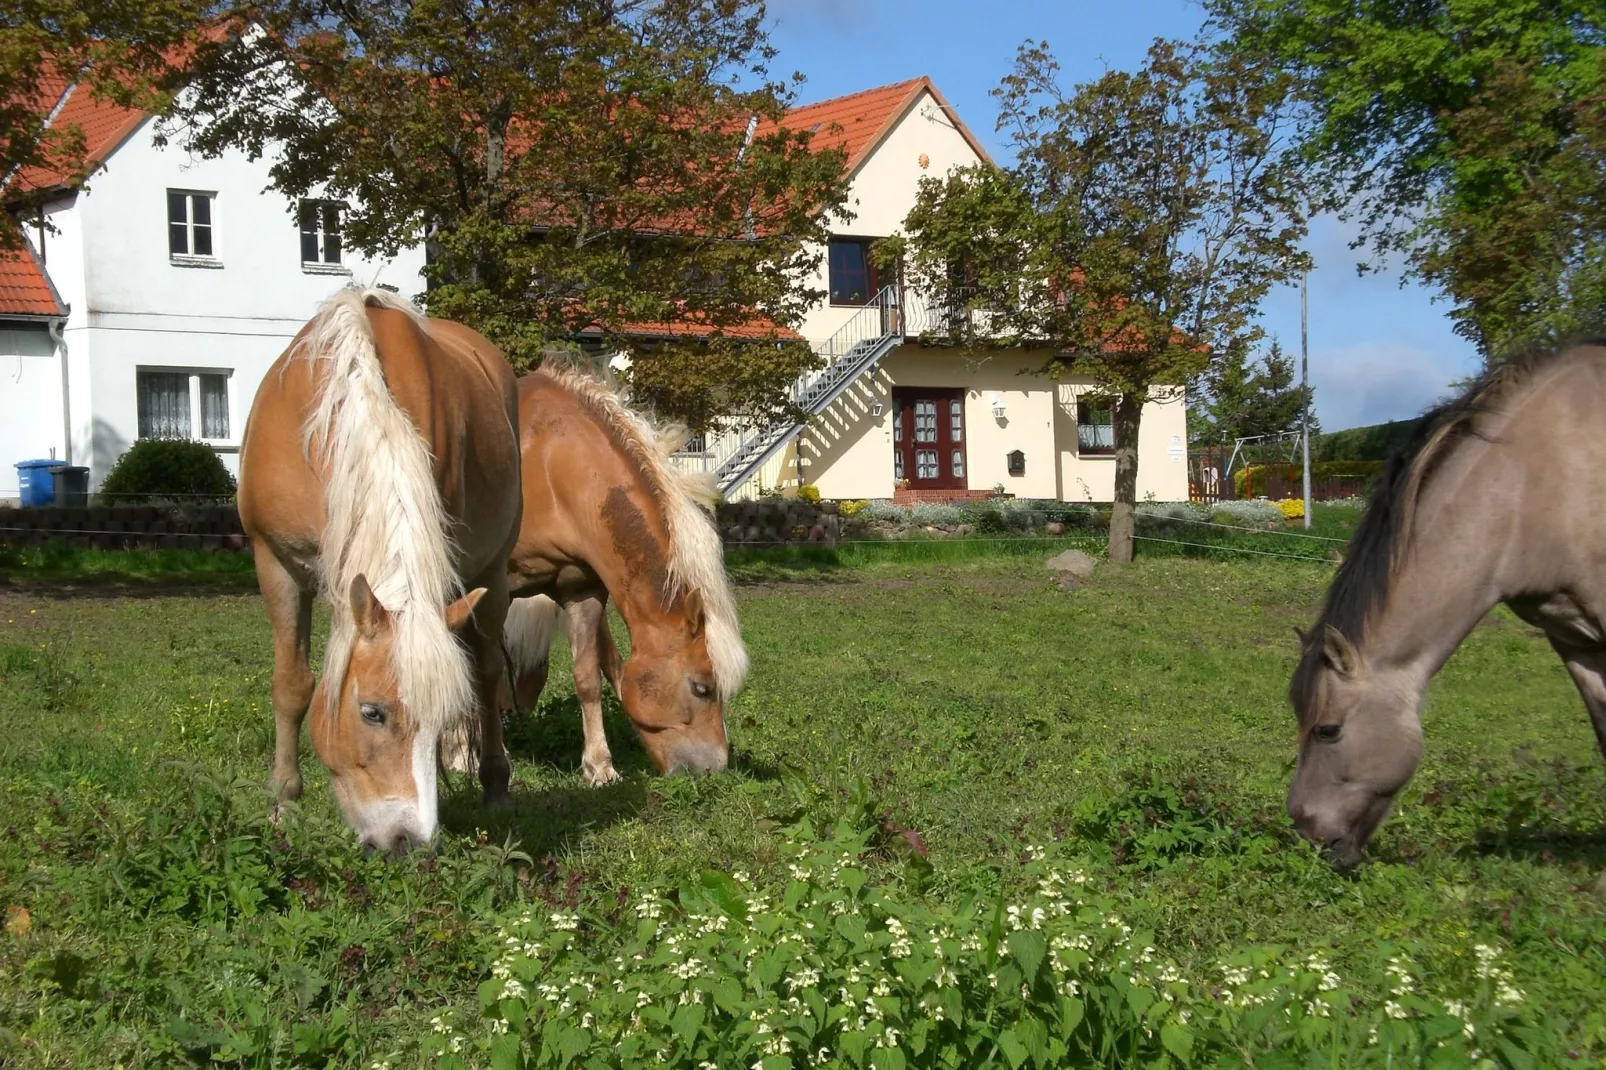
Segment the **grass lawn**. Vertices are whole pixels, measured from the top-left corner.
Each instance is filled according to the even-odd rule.
[[[633,932],[626,904],[717,870],[783,888],[798,828],[827,830],[840,818],[878,844],[865,860],[872,882],[931,909],[1022,891],[1033,877],[1022,853],[1031,844],[1083,867],[1090,889],[1190,976],[1207,977],[1234,948],[1280,947],[1297,956],[1319,948],[1356,987],[1355,1007],[1378,1009],[1385,959],[1405,953],[1423,993],[1474,975],[1477,944],[1499,947],[1531,1021],[1581,1066],[1606,1051],[1606,916],[1593,888],[1606,857],[1606,778],[1581,703],[1545,642],[1503,611],[1479,627],[1432,686],[1427,706],[1425,763],[1354,878],[1338,877],[1292,834],[1282,810],[1295,731],[1284,693],[1294,654],[1292,626],[1310,621],[1330,573],[1324,565],[1266,559],[1222,561],[1150,556],[1067,593],[1055,586],[1038,556],[906,564],[738,566],[752,682],[729,711],[733,771],[700,781],[655,779],[627,723],[611,705],[607,730],[624,783],[593,791],[579,777],[580,721],[562,658],[539,712],[511,728],[517,806],[509,815],[480,812],[473,784],[450,784],[439,852],[391,863],[361,859],[306,744],[307,799],[273,825],[264,791],[271,751],[269,629],[254,591],[82,585],[67,593],[38,578],[0,588],[0,907],[0,1067],[143,1066],[208,1061],[244,1066],[418,1064],[444,1034],[430,1020],[473,1021],[505,920],[525,909],[576,910]],[[1487,1052],[1502,1065],[1525,1065],[1523,1052]],[[1018,1066],[1007,1042],[989,1056]],[[1233,1064],[1276,1066],[1275,1053]]]

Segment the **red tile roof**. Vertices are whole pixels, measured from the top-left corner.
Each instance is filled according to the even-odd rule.
[[[928,76],[921,77],[866,90],[791,109],[782,121],[789,130],[813,132],[811,144],[822,149],[842,148],[848,153],[847,172],[852,174],[907,113],[923,92],[929,92],[940,106],[944,108],[955,127],[981,159],[991,162],[990,156],[959,118]]]
[[[56,130],[76,129],[83,135],[88,167],[92,170],[99,168],[127,137],[150,117],[150,113],[96,98],[88,87],[78,84],[66,90],[66,97],[49,126]],[[13,180],[18,189],[29,190],[49,189],[71,184],[76,177],[53,167],[28,167],[20,170]]]
[[[31,249],[0,251],[0,316],[57,317],[66,315],[66,311],[43,269]]]

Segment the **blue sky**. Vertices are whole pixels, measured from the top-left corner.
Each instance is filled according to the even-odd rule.
[[[1106,69],[1136,66],[1155,36],[1191,37],[1203,19],[1202,9],[1190,0],[1126,0],[1117,4],[1083,0],[884,0],[871,4],[831,0],[770,0],[777,75],[797,70],[808,77],[800,97],[804,103],[925,74],[930,75],[970,127],[996,157],[1002,157],[1002,139],[992,131],[997,108],[989,93],[1011,66],[1016,47],[1028,37],[1048,40],[1060,61],[1067,85],[1093,77]],[[1356,254],[1346,247],[1352,232],[1334,218],[1314,222],[1307,245],[1318,266],[1309,279],[1309,352],[1318,418],[1328,430],[1412,416],[1445,395],[1448,383],[1475,370],[1478,362],[1472,347],[1451,333],[1445,305],[1421,286],[1401,286],[1397,270],[1356,276]],[[1297,356],[1299,341],[1299,295],[1296,287],[1276,290],[1264,304],[1264,326]]]

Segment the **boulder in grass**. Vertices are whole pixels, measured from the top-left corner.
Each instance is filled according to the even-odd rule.
[[[1092,557],[1082,551],[1069,549],[1049,559],[1046,564],[1048,569],[1056,573],[1069,574],[1078,579],[1087,579],[1093,572],[1097,564]]]

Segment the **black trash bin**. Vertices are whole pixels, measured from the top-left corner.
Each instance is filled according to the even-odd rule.
[[[61,465],[49,468],[54,482],[54,506],[86,506],[88,497],[89,467]]]

